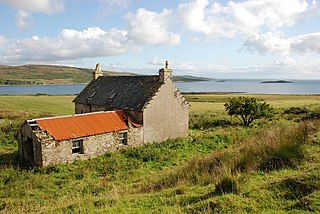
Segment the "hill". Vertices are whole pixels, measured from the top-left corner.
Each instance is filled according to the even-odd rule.
[[[32,65],[12,66],[8,66],[0,65],[0,85],[23,85],[46,84],[70,84],[87,83],[91,81],[92,75],[92,69],[81,68],[65,66],[45,65]],[[175,76],[174,81],[186,82],[193,81],[201,81],[210,80],[207,78],[195,77],[191,76]],[[105,75],[137,75],[132,73],[126,72],[103,71]]]
[[[188,75],[184,75],[180,76],[173,76],[173,81],[178,82],[185,82],[200,81],[207,81],[212,80],[211,78],[199,77],[192,76]]]
[[[44,65],[33,65],[11,66],[6,66],[0,65],[0,84],[5,85],[17,85],[40,84],[66,84],[87,83],[91,80],[92,76],[92,69],[79,68],[73,67],[64,66]],[[133,75],[133,74],[122,72],[118,72],[104,71],[106,75]]]

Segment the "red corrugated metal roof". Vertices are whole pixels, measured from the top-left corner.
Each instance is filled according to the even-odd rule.
[[[119,111],[115,112],[114,111],[110,112],[101,112],[85,114],[81,114],[73,116],[37,119],[36,121],[40,129],[45,130],[49,132],[51,136],[53,136],[55,140],[63,140],[76,138],[94,135],[111,132],[123,130],[127,130],[128,128],[122,117],[123,112]]]

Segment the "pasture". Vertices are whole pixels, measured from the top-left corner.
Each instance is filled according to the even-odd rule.
[[[320,110],[320,96],[225,94],[221,95],[207,94],[185,94],[186,98],[190,104],[190,133],[188,138],[167,141],[159,144],[152,144],[111,153],[85,161],[78,161],[68,164],[60,164],[43,168],[34,168],[21,159],[17,151],[17,145],[14,135],[22,122],[27,119],[58,115],[73,114],[73,96],[0,96],[0,191],[0,213],[183,213],[297,213],[313,213],[320,212],[320,123],[318,118]],[[227,115],[224,109],[224,103],[233,96],[254,96],[271,104],[276,109],[273,119],[255,121],[251,128],[242,127],[237,120]],[[306,109],[303,113],[290,112],[291,106]]]

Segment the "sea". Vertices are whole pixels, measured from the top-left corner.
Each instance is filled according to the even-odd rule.
[[[200,92],[204,93],[208,92],[223,93],[237,93],[260,94],[283,94],[320,95],[320,80],[286,80],[291,82],[289,83],[261,83],[266,80],[250,79],[232,79],[228,80],[215,80],[205,81],[183,82],[176,82],[175,84],[181,92]],[[86,84],[71,84],[67,85],[42,85],[20,86],[0,86],[0,95],[38,95],[42,94],[55,95],[73,95],[78,94],[85,88]]]

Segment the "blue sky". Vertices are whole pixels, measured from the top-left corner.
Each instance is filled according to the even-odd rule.
[[[194,0],[72,0],[0,0],[0,64],[7,65],[40,64],[67,65],[94,69],[96,63],[101,63],[103,70],[128,71],[140,74],[156,74],[159,68],[163,67],[164,61],[168,59],[175,74],[184,75],[204,76],[213,78],[308,79],[320,79],[320,2],[313,0],[236,0],[232,1]]]

